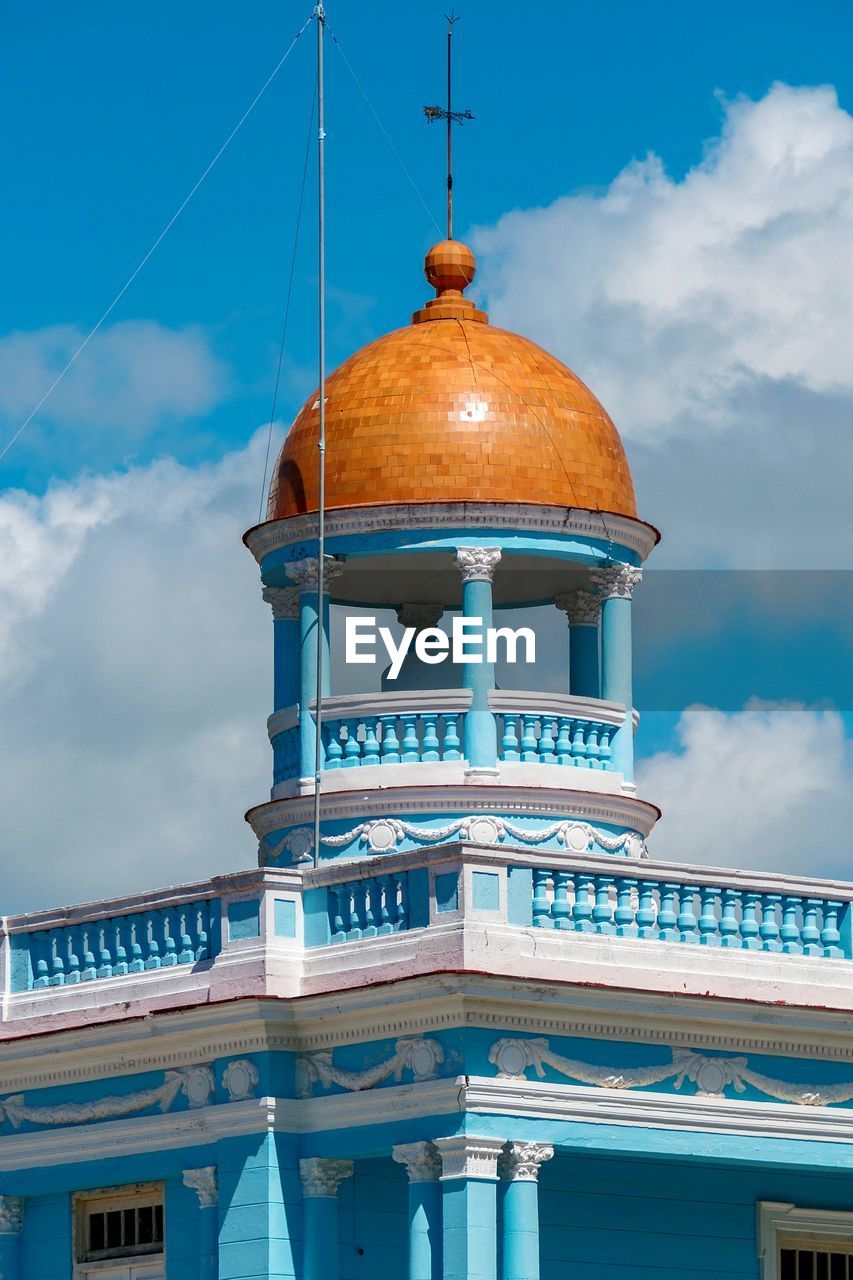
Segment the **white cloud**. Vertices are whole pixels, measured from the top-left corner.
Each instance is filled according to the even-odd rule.
[[[32,908],[199,878],[254,863],[255,844],[241,814],[268,794],[271,761],[265,730],[272,684],[271,617],[260,599],[257,570],[239,538],[256,517],[266,432],[261,430],[247,449],[193,470],[169,460],[107,476],[92,476],[53,486],[43,498],[8,492],[0,503],[0,808],[3,815],[4,911]]]
[[[678,181],[668,176],[656,155],[628,166],[604,193],[562,197],[547,208],[511,212],[473,237],[480,255],[481,279],[494,321],[529,334],[570,364],[603,400],[626,440],[634,466],[642,513],[664,528],[663,560],[752,566],[851,564],[853,537],[846,515],[846,479],[853,467],[853,370],[848,345],[853,320],[853,118],[840,108],[833,89],[775,86],[762,100],[726,102],[721,135],[707,145],[703,160]]]
[[[682,862],[788,871],[808,876],[851,877],[849,846],[849,798],[853,784],[853,768],[841,718],[834,711],[816,711],[795,706],[752,704],[732,714],[696,706],[683,712],[678,725],[679,753],[660,753],[638,763],[638,785],[642,796],[660,805],[664,816],[648,842],[651,856]]]

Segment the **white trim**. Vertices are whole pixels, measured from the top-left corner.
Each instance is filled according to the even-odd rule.
[[[757,1236],[762,1280],[778,1280],[778,1261],[781,1236],[787,1236],[793,1241],[809,1241],[824,1248],[836,1241],[845,1243],[847,1253],[853,1245],[853,1212],[801,1208],[789,1203],[761,1201],[757,1205]]]
[[[566,694],[520,690],[491,690],[488,694],[488,700],[491,710],[500,714],[506,713],[555,715],[620,726],[625,721],[625,706],[621,703]]]

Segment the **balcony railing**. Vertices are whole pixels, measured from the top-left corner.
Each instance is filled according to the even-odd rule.
[[[612,769],[610,740],[624,719],[624,707],[614,703],[559,694],[516,691],[495,691],[490,696],[490,704],[498,720],[499,759],[508,762],[540,763],[604,770]]]

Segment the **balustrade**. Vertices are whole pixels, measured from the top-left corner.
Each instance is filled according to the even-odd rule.
[[[843,946],[838,917],[847,905],[839,900],[671,881],[662,881],[610,874],[590,874],[534,867],[532,921],[535,927],[719,947],[829,958],[853,958]]]
[[[611,740],[624,716],[624,708],[597,700],[556,694],[495,691],[489,699],[498,723],[498,754],[500,760],[508,762],[539,763],[602,770],[613,770]]]
[[[408,889],[406,873],[388,873],[328,886],[328,906],[331,941],[335,943],[379,936],[402,931],[408,928]]]

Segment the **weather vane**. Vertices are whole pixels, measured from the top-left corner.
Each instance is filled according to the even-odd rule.
[[[452,226],[452,127],[454,123],[462,125],[466,120],[473,120],[474,117],[470,110],[460,111],[452,111],[452,46],[453,26],[460,20],[452,10],[450,15],[446,15],[448,23],[447,42],[447,109],[437,106],[424,106],[424,113],[429,123],[445,119],[447,127],[447,238],[451,241],[453,237]]]

